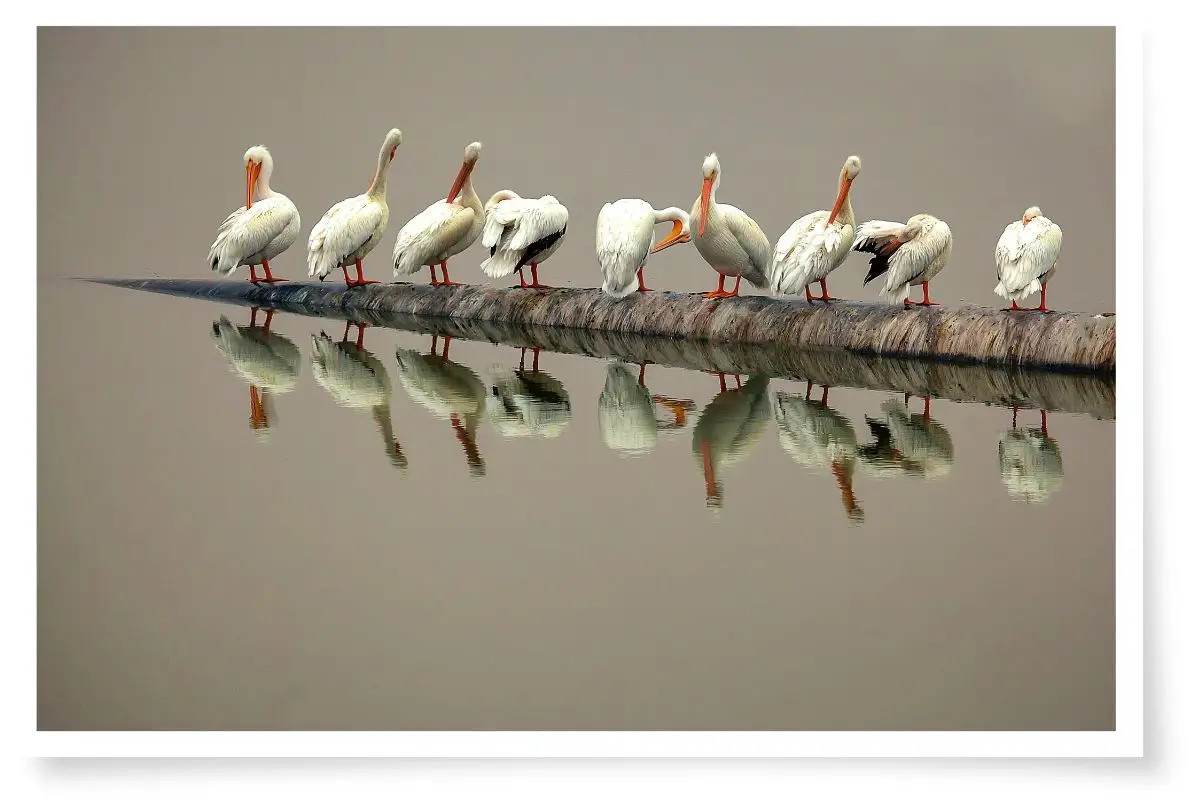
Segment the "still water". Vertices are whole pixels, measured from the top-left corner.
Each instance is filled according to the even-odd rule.
[[[872,360],[836,354],[750,353],[712,345],[556,330],[553,349],[520,348],[529,331],[448,331],[414,318],[361,329],[342,321],[154,295],[69,281],[45,281],[39,287],[39,725],[41,729],[1112,729],[1114,724],[1114,391],[1111,379]],[[904,396],[911,378],[934,372],[943,396]],[[1047,408],[1012,409],[1004,400],[1017,384]]]

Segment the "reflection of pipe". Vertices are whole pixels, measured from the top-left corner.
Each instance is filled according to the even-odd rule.
[[[831,347],[866,354],[1004,365],[1030,365],[1115,372],[1115,317],[1072,312],[1015,315],[996,307],[965,306],[910,309],[885,304],[850,301],[814,305],[757,295],[729,298],[715,303],[697,294],[646,292],[615,300],[596,289],[555,288],[538,292],[483,286],[434,287],[414,284],[373,285],[348,293],[343,287],[317,283],[294,283],[265,287],[237,281],[146,279],[101,281],[111,285],[276,307],[302,308],[315,315],[383,312],[494,321],[504,324],[568,326],[593,330],[749,344],[779,344],[793,348]]]

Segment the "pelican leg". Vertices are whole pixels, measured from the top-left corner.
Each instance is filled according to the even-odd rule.
[[[1040,411],[1041,419],[1041,432],[1044,437],[1048,437],[1047,418],[1047,413],[1044,409]]]
[[[250,275],[250,280],[254,285],[259,285],[260,281],[256,273],[254,264],[249,265]]]
[[[929,299],[928,281],[922,282],[923,296],[923,300],[919,302],[914,303],[915,305],[924,306],[940,305],[939,303],[933,302]],[[906,299],[906,306],[908,303]]]
[[[527,282],[524,274],[524,270],[523,266],[518,268],[518,272],[520,280],[520,288],[529,288],[529,284]]]
[[[1041,300],[1038,310],[1044,313],[1049,313],[1050,309],[1047,308],[1046,304],[1046,300],[1047,288],[1043,283],[1041,290]]]
[[[539,370],[539,362],[540,348],[534,346],[533,351],[533,357],[532,372],[537,373]]]
[[[450,346],[451,341],[450,337],[446,336],[443,339],[443,347],[441,357],[443,361],[448,360],[448,354]]]
[[[811,400],[811,394],[812,384],[811,380],[807,381],[805,399],[807,401]]]
[[[365,279],[363,276],[361,259],[356,259],[355,263],[357,275],[357,279],[350,280],[347,272],[347,285],[352,287],[361,286],[378,283],[378,281]],[[346,269],[343,267],[344,273]]]
[[[344,265],[340,268],[342,268],[345,282],[348,287],[352,285],[352,282],[347,271],[347,267]]]
[[[644,281],[643,271],[644,267],[640,267],[637,272],[638,282],[638,292],[648,292],[653,290],[647,287]]]
[[[533,263],[529,266],[531,267],[532,281],[528,288],[551,288],[539,282],[538,275],[538,263]]]
[[[819,282],[822,289],[822,295],[819,299],[825,302],[836,301],[840,298],[833,297],[828,294],[826,283],[826,279],[821,279]]]
[[[261,279],[261,282],[271,283],[278,282],[285,282],[286,279],[274,277],[270,269],[269,261],[264,259],[262,265],[265,273],[265,277]]]
[[[639,370],[638,382],[639,386],[644,386],[644,378],[646,363],[641,363]]]
[[[436,286],[440,285],[435,270],[435,266],[431,264],[429,266],[431,277],[431,286]]]
[[[252,307],[250,323],[250,327],[256,327],[256,321],[257,317],[258,307]]]
[[[436,347],[437,341],[439,337],[434,333],[431,340],[430,355],[435,356],[437,355],[436,351]]]
[[[263,332],[269,332],[271,323],[273,316],[274,310],[269,308],[266,312],[266,317],[264,323],[262,327]]]
[[[808,285],[806,285],[805,288],[806,301],[811,304],[817,298],[814,298]]]
[[[822,396],[819,405],[822,409],[827,407],[827,400],[829,388],[828,386],[822,386]]]
[[[735,296],[736,292],[730,292],[725,289],[725,275],[722,273],[718,273],[719,279],[718,288],[714,291],[704,293],[704,297],[709,299],[716,298],[722,298]]]
[[[926,423],[930,421],[930,404],[931,398],[928,396],[924,396],[924,402],[923,419]]]
[[[442,278],[441,285],[453,286],[456,285],[463,285],[462,283],[450,280],[448,273],[447,261],[443,260],[440,265],[441,266]]]

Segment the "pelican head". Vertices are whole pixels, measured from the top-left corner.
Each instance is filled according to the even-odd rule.
[[[485,205],[485,210],[489,210],[499,203],[511,199],[521,199],[519,194],[512,190],[504,189],[496,192],[489,198]]]
[[[399,129],[393,128],[388,133],[385,138],[383,150],[388,152],[388,162],[394,159],[397,148],[402,142],[402,133]]]
[[[833,224],[848,197],[851,185],[861,170],[861,159],[856,155],[851,155],[846,160],[840,173],[838,194],[826,225]]]
[[[676,207],[670,207],[662,211],[663,221],[672,220],[673,224],[672,230],[661,240],[653,245],[649,252],[653,254],[677,244],[690,241],[689,225],[690,215],[686,212]]]
[[[1040,208],[1036,206],[1032,206],[1025,210],[1022,217],[1022,221],[1023,225],[1027,225],[1034,219],[1043,215]]]
[[[462,165],[447,197],[446,203],[453,202],[466,183],[473,169],[481,154],[482,146],[480,142],[476,141],[469,144],[465,149]]]
[[[703,237],[706,229],[708,214],[708,210],[713,192],[719,187],[721,168],[716,154],[712,153],[703,161],[703,179],[701,197],[700,222],[698,236]]]
[[[244,161],[246,169],[246,208],[251,206],[255,189],[261,177],[265,180],[269,177],[273,167],[273,162],[267,147],[260,145],[256,145],[249,148],[244,155]]]

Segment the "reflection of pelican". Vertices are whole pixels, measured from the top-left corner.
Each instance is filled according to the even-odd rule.
[[[212,333],[217,348],[228,360],[233,370],[250,385],[250,427],[262,434],[270,433],[270,421],[273,416],[272,395],[289,392],[295,387],[300,361],[299,349],[291,340],[269,330],[273,311],[266,311],[266,320],[260,328],[256,324],[258,309],[253,308],[249,326],[235,326],[224,316],[212,324]]]
[[[824,387],[820,401],[810,399],[811,387],[810,383],[805,395],[777,393],[773,407],[780,443],[796,462],[815,470],[831,470],[839,488],[847,517],[860,523],[865,517],[853,493],[852,482],[858,454],[857,436],[849,420],[827,405],[828,387]]]
[[[390,414],[391,385],[385,368],[381,361],[360,345],[345,339],[335,343],[323,330],[319,336],[312,335],[312,369],[315,380],[327,391],[338,405],[351,408],[370,409],[383,439],[386,454],[393,466],[402,469],[407,468],[407,459],[394,435]]]
[[[620,362],[611,362],[607,369],[605,385],[599,400],[598,416],[602,439],[607,447],[633,455],[648,453],[656,446],[660,432],[680,430],[686,426],[686,412],[694,410],[696,404],[689,400],[679,400],[651,394],[644,384],[644,364],[635,378],[630,368]],[[671,411],[673,415],[672,421],[659,420],[656,415],[656,403]]]
[[[538,369],[538,348],[534,349],[533,371],[526,371],[524,362],[526,349],[522,347],[520,367],[516,370],[501,368],[494,370],[494,383],[487,401],[487,410],[493,426],[505,437],[537,436],[555,439],[567,426],[571,418],[569,395],[561,381]]]
[[[1010,496],[1017,500],[1029,503],[1043,503],[1062,486],[1064,474],[1061,452],[1057,442],[1048,435],[1046,411],[1041,410],[1041,428],[1016,428],[1017,409],[1013,408],[1013,426],[1000,441],[998,445],[1001,475],[1002,480]]]
[[[900,472],[931,478],[943,477],[950,472],[954,458],[953,444],[949,433],[945,427],[929,416],[929,398],[925,398],[924,413],[909,414],[906,406],[893,398],[884,403],[881,409],[886,414],[886,423],[868,418],[867,422],[876,438],[874,445],[859,450],[860,458],[873,474],[884,475]]]
[[[457,437],[466,455],[471,473],[477,476],[485,475],[485,465],[478,451],[476,440],[476,431],[486,404],[486,388],[471,369],[447,359],[451,338],[445,337],[442,354],[436,354],[437,335],[434,334],[430,352],[426,355],[415,350],[398,348],[396,354],[401,382],[409,396],[440,419],[449,419]]]
[[[693,452],[701,462],[706,482],[707,505],[719,508],[723,503],[722,488],[716,474],[741,460],[761,437],[771,416],[769,401],[769,378],[764,375],[754,375],[741,388],[719,392],[704,410],[696,424],[693,435]]]

